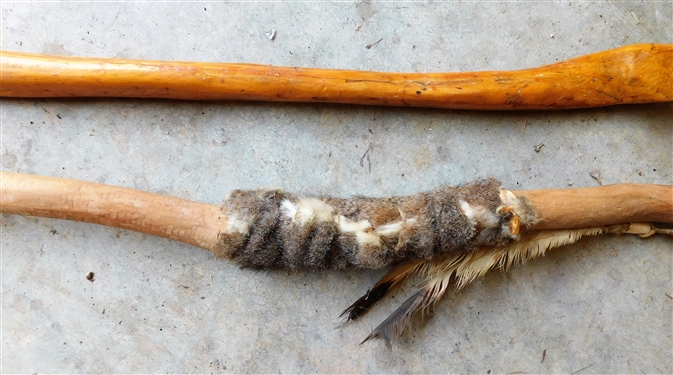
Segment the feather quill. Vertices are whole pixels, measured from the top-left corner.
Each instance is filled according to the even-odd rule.
[[[468,254],[457,262],[441,262],[432,264],[428,271],[428,276],[433,278],[435,274],[451,273],[455,272],[457,280],[455,291],[459,290],[479,277],[483,277],[488,271],[494,268],[499,268],[504,271],[516,266],[523,264],[529,260],[542,256],[549,250],[574,243],[583,237],[597,235],[608,232],[611,228],[596,227],[598,228],[588,228],[561,230],[549,230],[530,232],[523,236],[521,240],[504,247],[487,247]]]
[[[397,265],[375,284],[366,294],[362,296],[340,314],[340,318],[346,316],[346,322],[355,320],[365,314],[373,305],[379,301],[389,293],[398,287],[411,276],[417,273],[422,265],[426,263],[425,261],[408,261]]]
[[[391,342],[402,335],[407,331],[410,330],[412,319],[418,312],[425,314],[429,313],[434,304],[442,297],[452,282],[453,275],[446,274],[442,276],[432,280],[424,287],[407,300],[392,314],[369,334],[361,343],[362,344],[372,339],[383,339],[388,347],[391,347]]]
[[[383,339],[389,347],[392,341],[398,338],[410,329],[413,316],[421,312],[424,316],[440,300],[450,285],[454,285],[454,291],[458,291],[477,278],[483,276],[491,269],[498,268],[504,271],[543,255],[549,250],[574,243],[583,237],[609,233],[627,233],[629,224],[613,226],[575,229],[534,231],[524,234],[520,241],[501,247],[484,247],[469,253],[453,254],[432,262],[422,262],[413,267],[407,267],[396,272],[404,275],[403,279],[396,279],[397,284],[415,275],[423,275],[427,281],[424,287],[406,301],[366,337],[363,343],[373,339]],[[354,313],[359,306],[357,301],[344,312]],[[376,301],[366,304],[369,309]],[[376,284],[384,282],[388,275]],[[356,314],[354,318],[361,316]]]

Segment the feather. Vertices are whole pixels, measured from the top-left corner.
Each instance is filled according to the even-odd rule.
[[[389,347],[393,341],[410,329],[413,316],[419,312],[426,314],[442,297],[450,285],[454,285],[457,291],[495,267],[504,271],[513,266],[522,264],[531,259],[544,255],[547,250],[574,243],[583,237],[608,233],[624,233],[626,227],[620,226],[559,230],[532,231],[522,236],[520,241],[501,247],[484,247],[468,253],[451,254],[433,262],[423,262],[411,267],[411,262],[403,267],[398,266],[376,284],[372,291],[376,290],[377,301],[390,289],[392,279],[398,285],[409,276],[416,273],[424,274],[428,281],[423,288],[406,301],[364,339],[362,343],[375,339],[383,339]],[[357,318],[368,308],[373,305],[371,290],[368,298],[362,297],[341,315],[349,313],[349,319]],[[381,295],[380,290],[385,290]]]
[[[604,227],[558,230],[533,231],[523,235],[520,241],[501,247],[485,247],[471,253],[454,255],[435,262],[427,267],[426,277],[430,279],[440,277],[445,274],[455,274],[456,280],[456,292],[479,277],[484,276],[490,269],[499,268],[505,271],[514,266],[520,265],[531,259],[544,255],[550,249],[571,244],[576,242],[583,237],[597,235],[610,232],[617,232],[622,226]]]
[[[407,261],[397,265],[375,284],[366,294],[362,296],[340,314],[340,317],[348,316],[346,322],[352,321],[362,316],[377,302],[390,292],[402,284],[408,278],[413,276],[421,270],[426,261]]]
[[[449,274],[433,280],[407,300],[392,314],[383,322],[372,331],[361,343],[362,344],[372,339],[383,339],[388,347],[391,348],[391,342],[399,337],[410,329],[413,316],[420,312],[424,314],[429,313],[434,304],[443,296],[448,287],[451,283],[452,275]]]

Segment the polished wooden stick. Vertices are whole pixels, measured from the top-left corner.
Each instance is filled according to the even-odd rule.
[[[227,229],[230,218],[216,205],[202,203],[120,187],[74,180],[8,172],[0,172],[0,212],[7,214],[16,214],[72,220],[105,225],[168,238],[213,251],[219,246],[218,234]],[[633,222],[664,222],[673,223],[673,186],[642,184],[617,184],[599,187],[564,189],[515,191],[515,195],[524,195],[528,197],[542,221],[534,227],[523,230],[596,227]]]
[[[317,102],[487,110],[539,110],[595,107],[619,104],[664,102],[673,100],[673,45],[637,44],[587,55],[549,65],[525,70],[436,73],[396,73],[287,67],[247,64],[155,61],[55,56],[0,51],[0,97],[121,97],[199,100],[245,100],[291,102]]]

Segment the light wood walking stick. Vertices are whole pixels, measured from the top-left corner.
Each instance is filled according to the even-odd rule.
[[[620,104],[666,102],[673,101],[673,45],[651,44],[637,44],[578,57],[566,61],[524,70],[438,73],[396,73],[272,66],[247,64],[127,60],[119,59],[53,56],[2,51],[0,55],[0,97],[121,97],[199,100],[242,100],[292,102],[346,103],[364,105],[402,106],[486,110],[542,110],[596,107]]]
[[[231,259],[244,267],[259,269],[315,270],[356,268],[373,269],[394,266],[376,285],[341,314],[352,320],[358,318],[387,293],[410,277],[419,274],[426,278],[426,284],[365,339],[382,338],[388,343],[404,332],[414,314],[429,309],[452,284],[459,288],[495,267],[507,268],[544,254],[547,250],[574,242],[583,236],[611,233],[649,236],[658,233],[673,235],[673,231],[650,223],[673,223],[673,186],[638,184],[621,184],[588,188],[511,191],[503,189],[496,179],[484,179],[457,186],[446,185],[431,191],[404,197],[367,198],[303,197],[277,189],[237,190],[230,193],[220,205],[201,203],[125,188],[80,181],[0,171],[0,212],[72,220],[106,225],[168,238],[212,251],[216,256]]]

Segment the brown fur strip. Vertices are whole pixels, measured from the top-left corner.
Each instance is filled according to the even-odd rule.
[[[498,180],[486,179],[473,182],[457,187],[447,185],[433,191],[405,197],[377,198],[356,197],[349,199],[327,197],[315,198],[303,198],[275,188],[249,191],[235,190],[221,205],[222,212],[230,218],[228,228],[220,233],[221,246],[215,251],[216,255],[237,260],[243,267],[259,269],[310,269],[382,268],[406,260],[428,260],[447,254],[472,251],[480,246],[505,245],[518,237],[511,230],[513,221],[534,220],[535,215],[527,200],[502,193]]]

